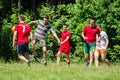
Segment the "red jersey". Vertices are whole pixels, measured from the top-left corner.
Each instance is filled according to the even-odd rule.
[[[87,37],[87,39],[85,41],[88,43],[96,43],[96,35],[99,34],[100,34],[100,29],[97,27],[93,27],[89,25],[85,26],[83,30],[85,37]]]
[[[29,35],[31,31],[31,27],[23,22],[21,23],[20,23],[15,26],[15,31],[17,31],[17,44],[22,44],[20,43],[28,42],[28,35]]]
[[[71,36],[70,32],[67,30],[68,31],[63,31],[61,34],[61,38],[63,42],[66,38]],[[61,45],[63,46],[70,47],[70,39],[63,44]]]
[[[61,45],[60,46],[59,51],[61,52],[65,52],[66,55],[68,55],[70,51],[70,39]],[[63,42],[69,35],[70,38],[71,35],[69,31],[67,30],[68,31],[63,31],[61,34],[61,38]]]

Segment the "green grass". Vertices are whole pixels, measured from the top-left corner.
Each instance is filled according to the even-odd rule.
[[[45,66],[41,63],[31,63],[31,67],[29,67],[24,63],[10,63],[4,64],[6,63],[0,63],[0,80],[120,80],[120,67],[119,63],[118,65],[113,65],[110,67],[109,67],[105,64],[101,64],[99,68],[97,69],[93,64],[92,68],[84,68],[83,64],[78,63],[80,64],[71,63],[71,66],[69,67],[68,68],[64,62],[61,63],[61,66],[56,66],[56,63],[54,62],[50,62],[49,60],[48,64],[49,62],[48,66]]]

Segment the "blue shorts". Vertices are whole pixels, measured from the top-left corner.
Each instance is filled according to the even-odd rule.
[[[25,54],[23,53],[28,52],[28,42],[26,42],[24,43],[18,44],[17,49],[17,53],[20,54]]]
[[[96,45],[95,43],[88,43],[84,42],[84,53],[89,54],[95,51]]]

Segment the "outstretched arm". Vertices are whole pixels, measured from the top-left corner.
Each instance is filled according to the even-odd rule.
[[[33,35],[31,30],[30,35],[31,42],[33,39]]]
[[[59,44],[60,42],[60,41],[57,35],[54,30],[51,30],[52,33],[57,40]]]
[[[33,42],[32,44],[33,37],[32,30],[30,33],[31,45],[33,48]]]
[[[32,24],[36,24],[38,22],[36,21],[32,21],[28,23],[28,25]]]

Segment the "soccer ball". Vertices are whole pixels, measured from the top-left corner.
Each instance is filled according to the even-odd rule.
[[[15,26],[14,25],[11,29],[13,33],[14,32]]]

